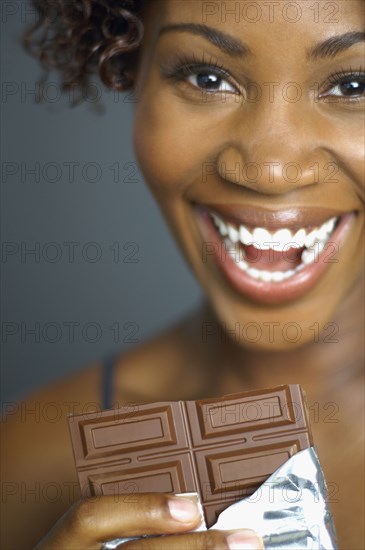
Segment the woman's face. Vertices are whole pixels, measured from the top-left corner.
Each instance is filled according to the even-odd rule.
[[[314,332],[326,327],[340,304],[363,280],[364,258],[364,107],[365,103],[364,36],[365,2],[358,0],[276,2],[177,0],[147,0],[144,16],[145,32],[136,78],[134,142],[137,158],[144,176],[192,268],[206,292],[220,322],[243,342],[270,349],[291,347],[313,340]]]

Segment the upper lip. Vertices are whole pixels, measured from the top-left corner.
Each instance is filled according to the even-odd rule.
[[[223,217],[225,221],[240,225],[244,225],[248,227],[261,227],[274,230],[283,228],[296,229],[320,226],[330,218],[343,216],[346,212],[328,208],[314,207],[291,207],[286,209],[272,210],[260,207],[255,207],[246,205],[228,204],[206,204],[197,206]]]

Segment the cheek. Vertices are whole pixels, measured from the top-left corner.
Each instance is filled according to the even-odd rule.
[[[136,110],[133,133],[133,139],[136,156],[146,181],[153,191],[166,193],[170,196],[175,195],[188,179],[189,172],[196,161],[196,157],[193,153],[193,149],[190,145],[192,128],[181,120],[170,107],[166,108],[161,101],[151,101],[147,99],[139,104]]]
[[[191,186],[201,181],[204,163],[217,148],[216,137],[212,131],[212,122],[210,117],[205,118],[189,109],[175,96],[159,92],[159,101],[153,100],[150,93],[141,99],[136,108],[133,131],[133,140],[135,153],[146,182],[154,193],[163,193],[163,198],[181,195]]]
[[[365,129],[363,117],[360,122],[355,124],[351,119],[347,124],[337,125],[331,128],[331,140],[332,146],[335,151],[335,155],[339,162],[339,171],[337,177],[341,178],[341,174],[350,179],[354,184],[351,189],[364,203],[365,197],[365,185],[364,181],[365,171],[364,148]]]

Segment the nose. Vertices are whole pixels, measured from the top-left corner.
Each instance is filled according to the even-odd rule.
[[[272,103],[267,101],[264,105],[260,103],[251,108],[243,107],[227,127],[229,137],[225,136],[225,144],[217,158],[218,170],[221,178],[259,193],[277,195],[284,194],[297,189],[319,184],[328,179],[331,169],[335,172],[333,158],[326,144],[326,130],[318,113],[313,112],[313,106],[304,107],[302,102],[294,104],[287,101]]]

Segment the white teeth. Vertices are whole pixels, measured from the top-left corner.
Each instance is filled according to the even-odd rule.
[[[261,270],[254,268],[248,266],[247,262],[240,262],[236,265],[243,271],[244,271],[253,278],[257,280],[261,280],[264,282],[281,282],[284,280],[288,279],[294,275],[299,271],[299,266],[294,270],[289,270],[285,272],[280,271],[274,272],[270,272],[265,270]]]
[[[265,282],[271,282],[272,278],[272,276],[271,272],[262,270],[264,271],[261,271],[261,279]]]
[[[284,250],[288,243],[291,243],[293,240],[291,231],[288,229],[281,229],[277,231],[273,235],[272,239],[273,241],[278,243],[277,247],[276,249],[280,251]]]
[[[231,257],[234,262],[238,265],[240,262],[247,265],[247,264],[244,260],[245,256],[245,252],[239,246],[234,243],[227,237],[224,239],[225,249],[225,253]]]
[[[212,213],[212,217],[216,226],[218,229],[221,235],[224,236],[228,235],[228,230],[226,225],[216,214]]]
[[[303,264],[308,265],[315,262],[318,256],[313,248],[309,248],[311,249],[304,250],[301,257],[301,260]]]
[[[298,230],[296,234],[293,237],[293,242],[296,243],[297,243],[299,249],[300,248],[304,247],[304,245],[306,236],[306,232],[305,229],[301,228],[303,229]]]
[[[304,246],[308,248],[312,246],[314,243],[316,239],[317,235],[317,229],[313,230],[306,236],[304,243]]]
[[[289,270],[284,273],[285,277],[285,279],[287,279],[294,275],[295,274],[295,270]]]
[[[301,256],[301,260],[303,264],[308,265],[310,264],[318,261],[319,254],[324,250],[327,241],[325,240],[321,240],[323,241],[319,241],[315,242],[313,246],[303,251]]]
[[[335,218],[331,218],[325,225],[326,225],[326,229],[328,233],[331,233],[333,230],[337,220],[337,218],[333,217]]]
[[[241,225],[240,226],[240,240],[244,245],[248,245],[252,244],[253,240],[253,236],[252,235],[245,226]]]
[[[247,271],[248,274],[252,277],[256,279],[259,279],[260,277],[260,270],[258,270],[254,268],[248,268]]]
[[[326,245],[327,241],[323,240],[322,241],[318,241],[311,247],[303,251],[301,258],[302,262],[306,265],[317,261],[320,253],[323,251]]]
[[[237,264],[240,269],[246,271],[248,268],[248,263],[246,261],[242,260],[240,260]]]
[[[321,240],[325,239],[326,235],[327,235],[327,231],[325,225],[323,225],[318,231],[317,233],[316,240]]]
[[[221,221],[218,227],[221,235],[224,236],[228,235],[228,230],[226,225],[225,225],[223,221]]]
[[[253,242],[256,247],[262,250],[268,250],[270,247],[270,243],[272,242],[272,238],[270,233],[266,229],[258,227],[254,229],[252,237],[253,237]]]
[[[282,228],[273,233],[262,227],[257,227],[250,231],[245,225],[235,225],[231,223],[225,223],[216,213],[210,213],[221,236],[226,237],[224,241],[226,248],[226,253],[232,257],[238,267],[255,279],[261,280],[265,282],[280,282],[291,277],[308,265],[318,260],[318,256],[323,250],[334,229],[338,218],[334,217],[324,223],[319,227],[311,230],[308,234],[306,228],[301,228],[293,234],[288,228]],[[255,268],[250,263],[245,261],[245,251],[239,246],[239,242],[247,246],[252,245],[261,250],[266,250],[273,249],[276,251],[285,251],[291,248],[305,248],[302,253],[301,258],[301,263],[293,270],[272,272]]]
[[[277,251],[284,251],[290,248],[310,248],[316,241],[320,241],[328,239],[336,224],[337,218],[335,217],[328,220],[318,228],[312,229],[308,234],[306,228],[301,228],[294,234],[287,228],[283,228],[272,233],[265,228],[257,227],[250,231],[245,225],[235,225],[231,223],[226,223],[218,216],[212,212],[212,217],[222,237],[229,235],[230,240],[234,243],[239,241],[245,245],[253,245],[257,248],[263,250],[267,250],[271,248]]]
[[[272,281],[277,282],[282,282],[280,281],[284,280],[284,272],[278,271],[277,272],[273,272],[271,276],[272,277]]]
[[[220,219],[216,214],[212,212],[211,215],[212,218],[216,226],[218,227],[220,223]]]
[[[229,239],[234,243],[238,242],[239,238],[239,233],[237,229],[235,228],[230,224],[228,224],[227,227],[228,231]]]

